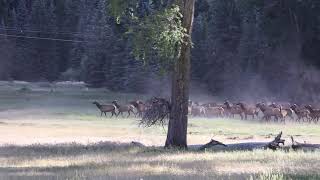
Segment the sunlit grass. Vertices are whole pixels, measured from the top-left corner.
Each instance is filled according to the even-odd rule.
[[[303,152],[262,151],[242,152],[205,152],[164,150],[162,147],[166,137],[166,127],[142,128],[138,126],[138,119],[134,117],[125,118],[100,117],[99,111],[91,102],[97,100],[106,104],[116,99],[125,104],[133,99],[146,99],[146,96],[134,94],[125,94],[109,92],[104,89],[93,89],[89,90],[77,89],[57,90],[51,94],[49,90],[33,90],[29,92],[18,92],[18,88],[10,87],[0,88],[0,179],[162,179],[276,179],[320,179],[320,152],[307,153]],[[227,143],[251,141],[269,141],[282,130],[287,144],[291,135],[301,142],[306,141],[316,143],[320,143],[320,125],[292,123],[283,124],[271,123],[262,123],[257,120],[253,121],[244,121],[231,119],[201,118],[191,118],[189,122],[188,137],[188,144],[202,144],[207,142],[212,138]],[[142,149],[112,143],[128,143],[132,141],[138,141],[150,146],[157,147]]]
[[[320,177],[320,152],[307,153],[301,152],[292,152],[288,153],[280,151],[226,152],[211,153],[201,152],[193,152],[165,151],[161,149],[143,149],[130,147],[124,148],[115,146],[112,150],[105,146],[99,147],[98,144],[96,149],[92,147],[88,150],[80,146],[70,150],[70,146],[60,146],[57,154],[54,153],[50,154],[50,146],[43,152],[44,147],[38,146],[34,146],[29,148],[21,148],[19,156],[15,156],[15,151],[6,153],[7,158],[0,157],[0,177],[2,172],[1,169],[5,169],[9,168],[13,170],[10,175],[15,176],[14,172],[25,172],[25,174],[32,172],[43,175],[55,174],[65,178],[67,177],[80,175],[85,177],[89,177],[93,175],[100,178],[105,178],[134,179],[147,177],[153,179],[159,177],[167,179],[191,179],[195,178],[199,179],[210,179],[214,178],[223,179],[230,177],[227,179],[269,179],[268,177],[284,179],[297,176],[304,177]],[[53,150],[57,147],[51,147]],[[56,153],[56,150],[51,151]],[[38,176],[34,175],[35,179]]]

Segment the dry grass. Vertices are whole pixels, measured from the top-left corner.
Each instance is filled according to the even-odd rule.
[[[320,179],[320,152],[307,153],[301,152],[282,152],[264,151],[242,152],[194,152],[168,151],[161,148],[137,148],[124,144],[133,141],[138,141],[151,146],[162,146],[165,140],[166,132],[161,127],[146,129],[137,128],[137,119],[131,118],[112,119],[98,116],[98,112],[91,102],[97,100],[108,102],[117,99],[123,102],[142,97],[134,94],[116,94],[100,90],[65,89],[61,90],[57,89],[54,93],[50,93],[44,88],[27,92],[22,92],[14,86],[2,88],[0,84],[0,179],[138,179]],[[285,125],[281,124],[263,124],[253,121],[245,121],[225,119],[190,119],[188,140],[189,144],[200,144],[208,142],[211,137],[224,142],[268,141],[280,131],[284,131],[286,140],[292,135],[299,141],[320,142],[320,125],[315,125],[290,123]]]
[[[0,178],[9,177],[13,178],[29,176],[35,179],[39,178],[78,179],[196,179],[265,179],[269,173],[271,177],[292,178],[320,178],[320,152],[311,153],[297,152],[284,153],[286,152],[259,151],[247,152],[230,152],[208,153],[169,151],[157,148],[142,149],[120,144],[116,145],[109,143],[101,143],[87,146],[72,144],[74,145],[59,145],[51,146],[35,145],[27,147],[17,147],[13,146],[7,147],[1,149],[0,164]]]

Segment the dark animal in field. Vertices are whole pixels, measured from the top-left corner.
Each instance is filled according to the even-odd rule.
[[[163,98],[159,98],[155,97],[145,101],[147,102],[147,106],[149,106],[143,116],[139,124],[148,127],[150,127],[154,125],[161,125],[163,126],[168,123],[170,111],[171,111],[171,102]]]
[[[113,115],[116,115],[116,107],[113,105],[103,105],[95,101],[96,102],[93,102],[101,112],[101,117],[104,113],[106,117],[106,113],[108,112],[111,112],[112,115],[110,116],[113,117]]]
[[[274,103],[273,102],[270,106],[269,104],[269,107],[278,108],[282,109],[281,110],[282,119],[283,118],[290,117],[291,120],[295,120],[294,119],[293,115],[294,113],[293,109],[290,108],[290,105],[288,108],[288,104],[289,105],[291,104],[288,103],[284,105],[278,105]]]
[[[248,105],[244,105],[246,104],[240,102],[240,103],[235,104],[241,107],[239,108],[243,109],[242,110],[245,116],[246,121],[247,120],[247,116],[252,116],[252,119],[254,119],[256,115],[257,118],[259,113],[257,108],[255,107],[248,107]]]
[[[213,116],[216,117],[222,117],[220,118],[224,117],[225,113],[225,112],[224,108],[220,107],[207,107],[206,110],[206,116],[209,117]]]
[[[134,115],[134,110],[133,112],[134,106],[130,104],[131,105],[119,105],[117,101],[116,100],[111,103],[116,107],[118,111],[117,117],[118,116],[121,114],[123,117],[123,113],[126,112],[128,113],[128,117],[127,115],[128,118],[131,114],[132,112]]]
[[[216,107],[219,105],[216,103],[210,102],[212,103],[206,103],[201,106],[203,106],[207,108],[210,107]]]
[[[314,109],[311,105],[308,105],[304,107],[310,111],[310,117],[315,123],[319,121],[320,117],[320,109]]]
[[[146,111],[147,107],[141,100],[136,100],[138,101],[133,101],[129,103],[134,106],[137,111],[136,115],[139,115],[137,116],[142,117],[144,112]]]
[[[288,115],[288,111],[283,109],[284,108],[280,105],[279,107],[280,111],[280,117],[279,117],[284,124],[285,122],[285,120]]]
[[[236,105],[237,106],[231,106],[231,104],[227,101],[223,104],[227,107],[225,108],[226,114],[227,112],[229,116],[233,118],[236,116],[234,115],[239,115],[241,118],[242,120],[243,118],[242,112],[243,113],[241,108],[240,107]]]
[[[191,108],[191,115],[194,116],[206,116],[206,108],[202,106],[196,105],[192,105]]]
[[[258,108],[259,108],[264,115],[262,119],[263,120],[269,121],[273,116],[274,118],[275,119],[273,120],[278,121],[280,117],[282,120],[283,114],[281,112],[281,108],[276,108],[268,106],[263,103],[259,103],[255,106]]]
[[[295,113],[297,116],[297,121],[300,122],[300,120],[305,121],[303,120],[309,121],[310,119],[310,111],[308,109],[300,108],[295,104],[294,103],[291,107],[291,108]]]

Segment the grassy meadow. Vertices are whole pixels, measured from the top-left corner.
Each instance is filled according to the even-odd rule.
[[[143,95],[114,93],[104,89],[89,89],[77,84],[64,84],[52,85],[45,83],[0,82],[0,179],[157,179],[273,179],[320,179],[320,152],[299,152],[265,151],[259,150],[251,152],[205,152],[164,150],[161,146],[165,143],[166,130],[161,127],[156,127],[144,129],[138,126],[138,119],[133,117],[127,118],[118,118],[100,117],[100,113],[92,103],[94,101],[109,103],[114,100],[124,103],[134,99],[145,99],[149,97]],[[301,142],[320,143],[320,125],[291,123],[283,124],[268,124],[250,120],[246,121],[227,119],[217,119],[191,118],[189,122],[188,137],[188,144],[202,144],[207,142],[212,138],[227,143],[255,141],[262,142],[269,141],[282,130],[288,145],[290,142],[289,137],[294,136],[296,140]],[[141,148],[129,146],[130,141],[138,141],[151,147],[149,148]]]

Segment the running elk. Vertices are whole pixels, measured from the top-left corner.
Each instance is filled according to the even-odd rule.
[[[315,109],[310,105],[306,106],[305,105],[306,109],[308,109],[310,112],[310,117],[315,123],[319,121],[320,117],[320,109]]]
[[[298,108],[299,107],[295,104],[294,103],[291,107],[291,108],[295,113],[297,116],[297,121],[301,122],[300,121],[300,120],[304,121],[304,119],[308,121],[309,119],[310,121],[310,111],[308,109]]]
[[[276,108],[268,106],[263,103],[259,103],[255,106],[258,108],[259,108],[264,115],[262,119],[262,120],[265,119],[267,121],[269,121],[273,116],[275,121],[279,121],[278,120],[280,117],[283,121],[283,114],[281,112],[281,108]]]
[[[222,117],[220,118],[224,117],[225,113],[225,112],[224,108],[220,107],[207,107],[206,110],[206,115],[209,116]]]
[[[270,107],[277,108],[281,109],[281,114],[285,120],[286,117],[290,117],[291,120],[294,120],[293,114],[294,112],[292,108],[290,108],[290,104],[286,104],[286,107],[285,107],[281,105],[277,105],[276,103],[272,103],[272,104],[268,106]]]
[[[225,109],[229,116],[231,116],[233,119],[235,115],[239,115],[241,118],[242,119],[243,119],[242,110],[239,106],[231,106],[231,104],[227,101],[223,104],[227,107]]]
[[[138,100],[137,101],[133,101],[129,103],[135,107],[137,111],[137,115],[140,117],[143,117],[143,115],[147,108],[146,106],[142,101]]]
[[[112,115],[111,116],[112,118],[115,114],[116,116],[116,111],[115,113],[116,107],[113,105],[102,105],[99,103],[95,101],[95,102],[92,103],[97,106],[97,107],[101,112],[101,117],[104,113],[106,117],[106,113],[108,112],[111,112]]]
[[[243,103],[240,102],[240,103],[235,104],[241,107],[239,108],[243,109],[242,110],[245,116],[246,121],[247,120],[247,116],[252,116],[252,119],[254,119],[256,115],[258,118],[258,113],[259,115],[257,108],[251,107],[249,107]]]
[[[126,112],[128,113],[128,117],[127,115],[128,118],[131,114],[132,112],[134,115],[134,110],[133,112],[134,106],[132,105],[119,105],[117,101],[116,100],[111,103],[117,108],[118,112],[117,116],[119,116],[120,113],[123,117],[123,113]]]

